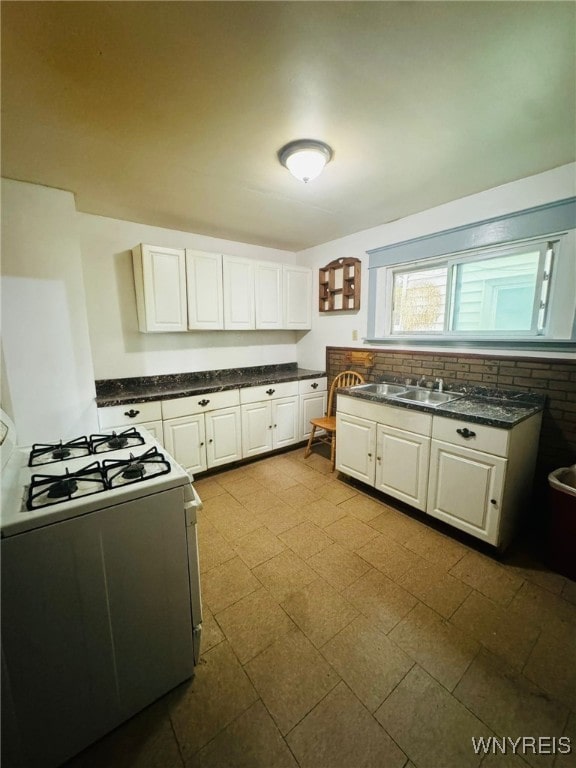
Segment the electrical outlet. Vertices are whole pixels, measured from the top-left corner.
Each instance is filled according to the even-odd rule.
[[[358,330],[352,330],[352,339],[353,341],[357,341],[358,339]]]

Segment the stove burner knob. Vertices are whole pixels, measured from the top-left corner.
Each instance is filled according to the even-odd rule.
[[[136,417],[140,412],[139,410],[130,409],[130,410],[124,413],[124,415],[129,417],[132,418]]]

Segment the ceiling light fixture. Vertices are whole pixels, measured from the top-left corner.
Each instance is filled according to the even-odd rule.
[[[306,183],[319,176],[326,164],[332,159],[333,151],[326,143],[316,140],[302,139],[290,142],[279,150],[278,155],[280,163],[288,169],[294,177]]]

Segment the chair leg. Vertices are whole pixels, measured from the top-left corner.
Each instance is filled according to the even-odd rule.
[[[312,429],[307,446],[305,451],[304,458],[306,458],[310,455],[312,446],[312,444],[316,429],[316,425],[312,425]]]
[[[333,472],[335,468],[335,460],[336,438],[336,432],[332,432],[331,439],[331,472]]]

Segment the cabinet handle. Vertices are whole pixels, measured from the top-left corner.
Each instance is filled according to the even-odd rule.
[[[275,389],[268,389],[266,392],[266,394],[271,395],[275,393]]]
[[[198,404],[203,407],[207,405],[211,401],[208,399],[203,399],[199,401],[198,400]]]
[[[136,417],[140,412],[139,410],[130,409],[130,410],[124,413],[124,415],[129,417],[132,418]]]
[[[461,429],[457,429],[456,432],[465,438],[468,438],[475,437],[476,433],[472,431],[467,428],[463,428]]]
[[[317,382],[315,382],[311,384],[311,388],[315,389],[319,388],[317,387],[319,386]]]

